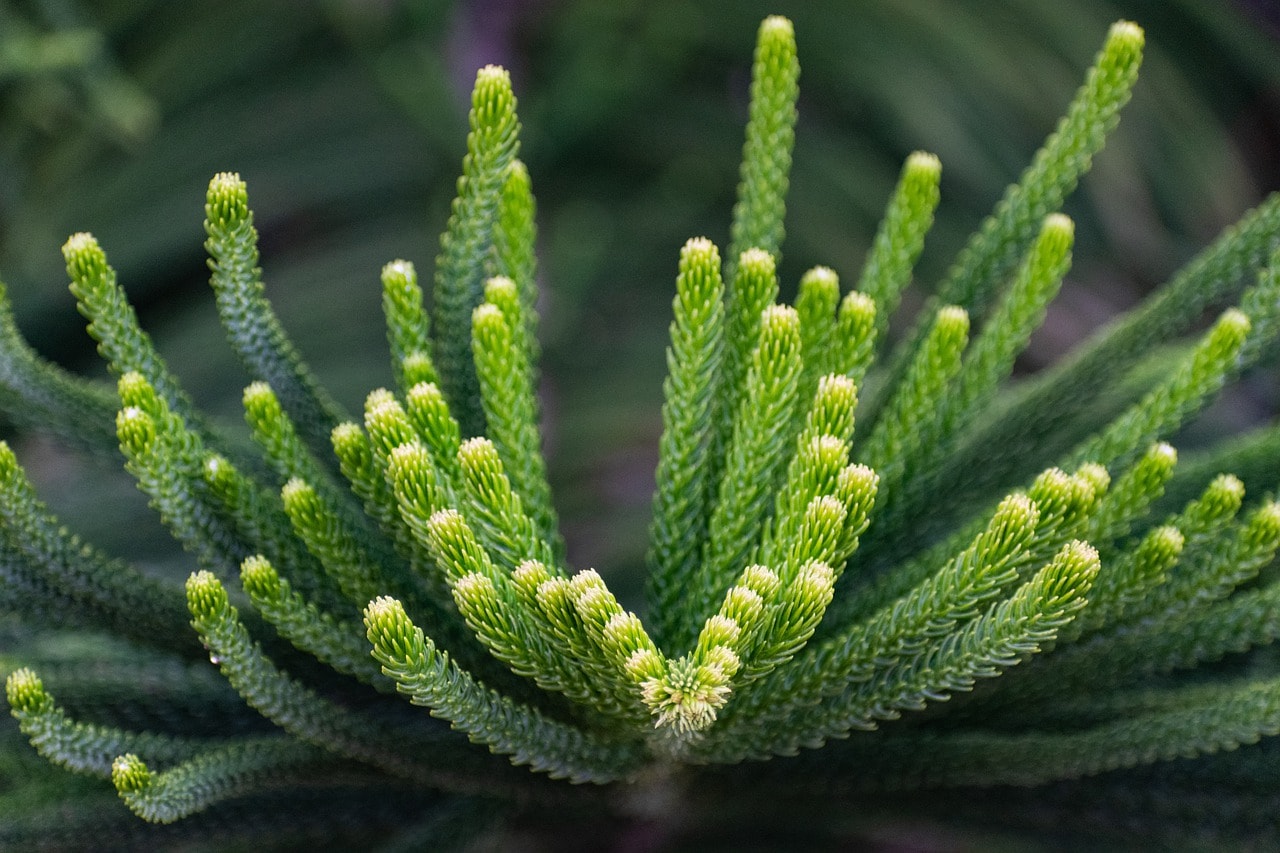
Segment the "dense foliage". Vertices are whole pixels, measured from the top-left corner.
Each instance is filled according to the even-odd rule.
[[[78,541],[39,501],[13,451],[0,448],[0,599],[14,663],[5,687],[23,735],[54,765],[112,781],[125,806],[172,837],[217,845],[244,838],[288,844],[314,833],[387,834],[406,845],[479,834],[504,812],[543,822],[588,813],[695,833],[720,821],[803,830],[797,815],[858,801],[867,813],[1036,822],[1091,802],[1120,812],[1101,827],[1120,832],[1145,819],[1165,830],[1255,834],[1271,828],[1234,817],[1274,793],[1269,745],[1187,762],[1280,732],[1280,684],[1266,648],[1275,635],[1280,508],[1267,497],[1280,433],[1269,427],[1181,462],[1168,440],[1232,378],[1275,353],[1280,300],[1280,199],[1269,198],[1187,265],[1161,292],[1032,381],[1005,382],[1069,270],[1075,227],[1059,210],[1111,130],[1136,80],[1145,38],[1135,24],[1116,23],[1060,125],[962,251],[913,325],[890,347],[887,331],[939,205],[940,161],[925,152],[909,156],[854,287],[823,266],[802,275],[794,305],[776,304],[800,73],[791,22],[774,16],[761,25],[730,246],[693,238],[679,255],[643,618],[625,609],[595,570],[568,568],[538,431],[535,210],[508,73],[491,65],[477,73],[463,171],[434,274],[430,315],[413,264],[393,260],[381,273],[394,388],[370,392],[360,422],[346,414],[303,363],[265,297],[246,183],[230,172],[213,177],[205,207],[212,286],[228,339],[255,381],[243,393],[253,447],[199,412],[140,327],[98,240],[76,233],[63,248],[73,294],[117,382],[114,389],[70,375],[32,353],[7,313],[0,326],[5,401],[16,419],[89,449],[119,446],[127,468],[197,566],[183,588]],[[88,831],[147,837],[103,806],[103,783],[66,787],[73,818],[56,822],[48,790],[65,784],[62,772],[6,750],[0,839],[55,846]],[[1208,803],[1196,798],[1210,782],[1230,789]],[[1154,780],[1144,767],[1172,761]]]

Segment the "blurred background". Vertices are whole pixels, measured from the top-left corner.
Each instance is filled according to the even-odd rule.
[[[737,177],[754,32],[765,14],[784,13],[795,21],[802,69],[800,116],[781,278],[788,299],[803,269],[822,262],[852,283],[903,159],[915,148],[935,152],[943,161],[942,205],[903,311],[909,314],[1060,117],[1113,20],[1127,17],[1145,26],[1148,48],[1141,80],[1117,132],[1066,210],[1078,221],[1075,263],[1066,288],[1019,367],[1035,371],[1158,283],[1280,182],[1280,45],[1275,7],[1267,3],[1170,0],[950,3],[934,0],[720,2],[516,0],[167,3],[156,0],[0,0],[0,269],[22,327],[39,351],[76,371],[105,376],[68,292],[59,247],[74,230],[95,232],[159,347],[199,403],[236,424],[245,376],[221,337],[207,280],[201,222],[205,186],[215,171],[236,170],[247,180],[259,230],[268,294],[307,359],[344,404],[357,411],[367,390],[390,383],[377,273],[388,259],[408,258],[428,283],[464,148],[468,94],[476,68],[493,61],[510,69],[520,101],[524,149],[539,203],[544,412],[552,477],[574,565],[599,567],[624,598],[635,599],[648,521],[669,311],[679,247],[699,233],[725,246]],[[189,571],[114,460],[82,460],[40,437],[22,436],[19,450],[46,498],[78,532],[120,554]],[[1274,396],[1264,377],[1220,407],[1219,418],[1245,423],[1270,410]]]

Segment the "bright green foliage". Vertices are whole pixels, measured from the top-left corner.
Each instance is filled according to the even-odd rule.
[[[383,305],[392,365],[399,386],[403,392],[421,382],[435,382],[439,379],[430,357],[431,350],[429,317],[423,304],[423,297],[414,265],[408,261],[398,260],[388,263],[382,270]]]
[[[664,642],[689,626],[674,623],[682,580],[697,568],[708,521],[712,486],[709,454],[717,416],[717,374],[723,359],[723,291],[718,250],[706,239],[689,240],[682,251],[671,330],[671,346],[668,352],[668,376],[664,383],[663,430],[659,451],[650,552],[650,599],[655,603],[657,634]],[[743,280],[773,277],[772,259],[753,257],[741,266]]]
[[[434,352],[446,394],[466,435],[478,434],[483,426],[474,369],[470,356],[470,315],[482,298],[485,273],[492,247],[501,194],[518,149],[516,102],[506,70],[488,65],[478,72],[473,93],[467,151],[449,224],[441,239],[441,253],[437,261],[435,280],[436,344]]]
[[[869,297],[871,305],[880,307],[876,315],[876,338],[884,335],[890,317],[898,306],[903,289],[908,285],[912,269],[923,248],[924,239],[933,221],[933,215],[940,198],[941,164],[937,157],[926,152],[914,152],[905,163],[897,186],[891,198],[855,290]]]
[[[1268,199],[1153,298],[1043,377],[1009,379],[1069,269],[1075,227],[1058,209],[1103,143],[1134,83],[1144,36],[1134,24],[1117,23],[1061,125],[958,258],[895,356],[883,360],[885,340],[940,200],[938,159],[911,153],[853,291],[825,266],[802,275],[794,305],[779,304],[778,263],[796,115],[798,67],[791,23],[769,17],[759,31],[739,192],[726,255],[705,237],[689,240],[679,256],[658,444],[645,606],[633,612],[595,569],[572,567],[558,528],[539,431],[534,203],[507,72],[488,66],[476,77],[466,158],[438,263],[430,318],[412,264],[393,260],[380,276],[394,386],[369,392],[359,424],[345,418],[298,357],[265,299],[246,185],[230,172],[214,176],[206,209],[213,287],[227,333],[253,378],[242,401],[258,457],[203,421],[138,324],[100,245],[81,233],[64,247],[72,288],[117,382],[116,390],[71,377],[33,355],[0,304],[0,402],[86,449],[117,443],[128,470],[197,568],[184,586],[100,554],[71,535],[38,499],[13,450],[0,443],[0,627],[22,640],[0,657],[18,730],[53,765],[113,783],[123,803],[147,821],[165,823],[204,811],[306,808],[312,786],[356,792],[347,810],[389,797],[428,807],[424,833],[491,811],[662,818],[679,795],[681,820],[741,811],[744,802],[717,799],[736,782],[765,794],[744,804],[758,822],[786,822],[809,794],[839,815],[859,810],[871,792],[910,790],[932,804],[942,788],[1040,786],[1049,808],[1147,779],[1138,766],[1170,761],[1147,804],[1157,816],[1177,791],[1233,778],[1240,796],[1274,798],[1273,745],[1205,760],[1280,732],[1280,678],[1270,645],[1280,634],[1280,505],[1271,500],[1280,432],[1271,427],[1180,464],[1170,439],[1234,377],[1280,351],[1280,203]],[[43,792],[52,772],[0,744],[0,847],[12,766]],[[1212,307],[1219,319],[1197,339],[1153,354]],[[155,715],[180,718],[154,732],[135,721],[149,691]],[[179,732],[193,705],[203,708],[204,735]],[[113,688],[105,697],[86,671],[100,660]],[[403,843],[429,847],[438,839],[412,831]]]
[[[472,315],[472,345],[488,432],[509,475],[515,492],[524,503],[543,538],[550,542],[559,543],[558,525],[550,494],[537,419],[537,406],[524,311],[521,297],[512,279],[498,276],[485,284],[485,301]]]
[[[734,268],[742,252],[754,248],[762,249],[778,259],[784,235],[783,223],[794,139],[799,70],[793,27],[790,20],[772,15],[761,23],[752,70],[751,105],[743,151],[740,181],[731,230],[728,278],[734,278]]]
[[[205,208],[206,248],[209,254],[210,280],[227,337],[250,374],[267,383],[314,447],[323,447],[331,428],[347,417],[313,376],[291,344],[267,300],[258,265],[257,234],[248,205],[247,186],[236,173],[220,173],[210,182]]]
[[[493,274],[509,279],[515,283],[520,299],[519,311],[524,320],[523,344],[527,349],[527,358],[530,365],[535,365],[540,350],[537,337],[537,291],[535,246],[536,240],[536,204],[532,193],[531,180],[527,169],[521,161],[513,160],[508,170],[499,204],[499,211],[493,234],[494,251]]]

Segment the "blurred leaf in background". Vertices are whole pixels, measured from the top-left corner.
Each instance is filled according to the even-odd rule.
[[[65,290],[58,247],[72,231],[92,230],[111,254],[127,290],[198,404],[236,421],[244,375],[221,340],[203,266],[198,205],[210,174],[235,168],[253,188],[269,295],[312,366],[349,406],[362,390],[388,381],[376,275],[384,261],[400,256],[430,270],[460,157],[466,93],[477,66],[496,61],[512,70],[525,127],[523,150],[538,194],[544,292],[544,383],[552,475],[574,563],[600,566],[622,593],[641,567],[657,442],[665,338],[678,249],[694,233],[725,243],[747,103],[748,45],[765,13],[792,17],[803,55],[801,106],[781,280],[789,299],[802,270],[822,262],[849,279],[856,274],[905,154],[923,146],[944,162],[941,208],[908,303],[919,301],[1060,116],[1104,28],[1117,17],[1138,20],[1148,32],[1147,70],[1117,133],[1066,211],[1078,222],[1074,272],[1022,367],[1034,370],[1151,287],[1280,181],[1277,44],[1256,11],[1230,3],[1091,0],[958,4],[927,0],[709,2],[582,0],[171,4],[145,0],[0,2],[0,267],[26,332],[52,358],[90,370],[92,346]],[[130,554],[177,561],[130,483],[32,438],[25,455],[50,502],[92,538]]]

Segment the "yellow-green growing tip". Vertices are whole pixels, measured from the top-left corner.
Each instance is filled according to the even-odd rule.
[[[297,501],[305,499],[315,494],[313,488],[304,480],[298,477],[292,477],[285,483],[281,489],[281,495],[282,501],[286,506]]]
[[[148,380],[140,372],[130,371],[121,375],[117,382],[117,392],[122,402],[128,405],[138,405],[143,401],[154,396],[154,390]]]
[[[381,274],[382,281],[385,285],[394,283],[403,286],[417,282],[416,269],[411,261],[396,259],[384,265]]]
[[[225,589],[216,576],[204,569],[191,574],[186,583],[186,593],[188,606],[193,615],[198,617],[211,615],[228,606],[228,597]]]
[[[156,436],[155,423],[149,415],[137,406],[126,406],[117,413],[116,422],[116,431],[123,450],[131,456],[144,452],[150,447]]]
[[[1271,539],[1280,536],[1280,503],[1269,501],[1257,509],[1250,519],[1249,526],[1255,538],[1261,537]]]
[[[1177,527],[1170,525],[1163,525],[1151,533],[1154,546],[1162,552],[1171,555],[1177,555],[1183,550],[1185,543],[1185,536]]]
[[[476,76],[476,84],[478,88],[483,83],[489,84],[498,83],[505,83],[509,85],[510,77],[508,71],[500,65],[494,64],[488,64],[479,69]]]
[[[942,165],[940,159],[932,153],[923,151],[916,151],[908,156],[905,166],[905,171],[910,175],[914,176],[935,178],[940,176]]]
[[[1166,442],[1160,442],[1153,446],[1151,453],[1152,457],[1156,459],[1170,467],[1175,465],[1178,457],[1176,448]]]
[[[1217,326],[1232,339],[1243,340],[1250,330],[1252,325],[1247,315],[1243,311],[1233,307],[1223,312],[1218,321]]]
[[[278,401],[274,392],[267,382],[259,380],[253,382],[244,389],[242,397],[243,405],[247,408],[265,406],[275,404],[275,408],[278,408]]]
[[[206,481],[212,485],[229,484],[232,480],[236,472],[234,466],[224,457],[218,454],[210,454],[203,462],[202,470]]]
[[[33,670],[24,667],[16,670],[10,674],[6,680],[6,696],[9,704],[15,712],[22,711],[28,712],[37,710],[49,703],[49,698],[45,691],[41,680]]]
[[[134,793],[144,789],[150,784],[151,774],[145,762],[136,755],[132,754],[126,754],[118,757],[113,761],[111,775],[112,781],[119,793]]]
[[[238,173],[234,172],[218,172],[211,180],[208,187],[207,196],[209,203],[230,206],[234,205],[242,207],[247,200],[247,186]]]
[[[6,441],[0,440],[0,474],[8,476],[16,472],[18,467],[17,459],[12,449]]]
[[[951,334],[958,335],[968,335],[970,322],[968,312],[962,307],[954,305],[947,305],[940,308],[936,316],[936,324]]]
[[[214,175],[209,184],[209,190],[211,194],[215,192],[223,193],[243,191],[246,185],[238,172],[220,172]]]
[[[1072,219],[1064,214],[1060,213],[1051,213],[1046,217],[1042,226],[1042,233],[1058,233],[1063,235],[1068,238],[1074,236],[1074,224]]]
[[[399,659],[404,659],[413,651],[410,647],[415,635],[414,626],[400,601],[388,596],[380,596],[367,603],[364,612],[364,619],[368,640],[384,654]]]
[[[64,258],[87,251],[92,252],[101,251],[98,242],[90,232],[77,232],[69,237],[62,248]]]
[[[772,254],[763,248],[753,247],[745,250],[739,255],[739,268],[744,271],[751,270],[758,274],[771,275],[774,271],[776,262]]]
[[[496,304],[485,302],[476,306],[472,314],[472,322],[477,331],[485,331],[503,324],[504,320],[501,309]]]
[[[998,506],[991,526],[999,525],[1009,527],[1030,529],[1034,527],[1039,519],[1040,512],[1037,503],[1027,495],[1020,493],[1015,493],[1004,498]],[[1051,469],[1061,475],[1065,482],[1066,476],[1056,469]]]
[[[87,232],[79,232],[69,237],[62,249],[68,275],[72,280],[71,289],[79,297],[83,297],[82,288],[94,288],[110,284],[110,269],[104,252],[93,235]]]
[[[688,239],[682,248],[681,255],[682,264],[697,260],[703,260],[715,257],[718,261],[718,249],[710,239],[701,236]]]
[[[267,558],[261,555],[253,555],[243,561],[240,568],[241,583],[247,593],[256,598],[273,599],[279,595],[281,587],[280,577]]]
[[[486,280],[484,287],[484,298],[488,301],[494,303],[503,303],[517,296],[518,290],[515,284],[508,276],[496,276]]]
[[[765,18],[762,22],[759,29],[759,37],[760,41],[779,39],[794,40],[794,26],[788,18],[778,15],[772,15]]]
[[[800,320],[796,311],[792,306],[774,304],[764,309],[761,320],[761,333],[762,337],[781,334],[788,332],[798,333]]]
[[[1141,47],[1145,41],[1145,34],[1143,28],[1134,22],[1123,20],[1114,22],[1108,32],[1108,43],[1124,43]]]

